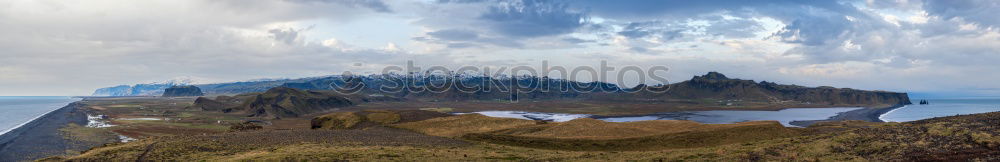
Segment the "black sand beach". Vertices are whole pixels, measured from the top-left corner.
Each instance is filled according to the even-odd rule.
[[[789,124],[797,126],[806,127],[813,124],[818,122],[829,121],[857,120],[871,122],[885,122],[878,118],[883,114],[895,109],[902,107],[906,105],[898,105],[894,106],[878,108],[865,108],[844,112],[837,115],[824,120],[793,121]]]
[[[88,121],[86,114],[82,108],[82,103],[76,102],[51,112],[41,117],[5,134],[0,137],[0,161],[6,162],[11,161],[30,161],[51,156],[67,154],[67,150],[84,150],[92,146],[72,144],[72,141],[66,139],[59,133],[59,129],[70,123],[75,123],[81,125],[86,125]],[[77,148],[79,147],[88,147],[86,148]]]

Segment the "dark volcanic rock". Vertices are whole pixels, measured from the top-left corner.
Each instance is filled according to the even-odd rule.
[[[240,105],[241,101],[235,97],[223,96],[219,96],[214,100],[204,97],[198,97],[190,108],[196,108],[200,109],[204,111],[220,111],[235,107]]]
[[[194,96],[203,96],[204,94],[201,90],[201,89],[195,86],[174,86],[164,90],[164,91],[163,97],[175,97]]]

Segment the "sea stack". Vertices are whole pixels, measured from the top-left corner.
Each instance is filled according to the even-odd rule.
[[[163,97],[177,97],[196,96],[203,96],[204,94],[199,87],[193,86],[174,86],[164,90]]]

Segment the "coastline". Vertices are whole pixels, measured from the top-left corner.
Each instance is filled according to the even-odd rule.
[[[11,128],[6,130],[0,131],[0,144],[6,143],[6,141],[3,137],[3,135],[7,134],[7,133],[25,126],[26,125],[47,115],[59,110],[59,109],[63,109],[61,108],[57,108],[37,116],[27,121],[17,125]]]
[[[67,150],[77,149],[73,142],[63,137],[60,133],[59,129],[70,123],[82,125],[87,125],[86,113],[82,109],[83,104],[78,101],[50,112],[7,132],[0,136],[0,161],[29,161],[50,156],[67,154]]]
[[[836,115],[824,120],[793,121],[789,123],[796,126],[807,127],[810,125],[820,122],[833,121],[856,120],[864,121],[869,122],[886,122],[880,119],[882,115],[892,111],[896,109],[901,108],[907,106],[904,104],[878,108],[864,108],[845,112],[839,113]]]

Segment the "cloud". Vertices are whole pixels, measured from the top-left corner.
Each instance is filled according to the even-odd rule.
[[[588,43],[594,43],[598,41],[592,40],[583,39],[572,37],[569,37],[561,39],[566,42],[575,44]]]
[[[967,21],[987,26],[991,26],[995,27],[1000,25],[1000,19],[997,18],[996,12],[1000,7],[1000,1],[988,0],[923,0],[923,8],[929,15],[938,16],[945,20],[958,18]]]
[[[428,32],[427,35],[437,38],[447,40],[460,41],[473,40],[478,38],[478,33],[472,31],[459,29],[444,29],[446,30],[441,30],[432,32]]]
[[[586,66],[596,58],[623,65],[666,65],[671,67],[673,77],[684,78],[707,71],[724,71],[731,75],[809,85],[826,85],[872,89],[932,91],[946,89],[962,89],[958,85],[977,84],[973,89],[996,89],[1000,66],[994,63],[1000,59],[1000,19],[995,19],[998,2],[987,0],[843,0],[817,1],[787,0],[654,0],[448,0],[428,1],[316,0],[249,1],[237,0],[200,1],[196,0],[139,1],[96,0],[84,3],[69,1],[0,1],[0,74],[1,95],[57,95],[64,93],[83,95],[98,87],[163,80],[179,76],[191,76],[223,81],[270,77],[295,77],[327,75],[344,70],[370,70],[411,60],[426,64],[453,65],[471,64],[495,66],[534,63],[541,59],[567,66]],[[373,37],[362,33],[381,33]]]
[[[582,12],[570,10],[567,4],[549,0],[515,0],[517,1],[500,2],[499,4],[489,7],[488,11],[481,16],[481,19],[489,21],[493,30],[509,36],[520,37],[531,37],[555,35],[569,33],[583,26],[589,21],[587,15]]]
[[[286,44],[293,44],[298,41],[302,41],[299,38],[299,32],[303,31],[302,30],[298,30],[291,28],[287,28],[289,29],[274,29],[268,30],[268,33],[272,34],[272,38],[279,42],[282,42]]]
[[[380,0],[288,0],[286,1],[299,2],[314,2],[331,3],[335,3],[355,7],[366,7],[378,12],[382,12],[386,13],[393,12],[388,5]]]

